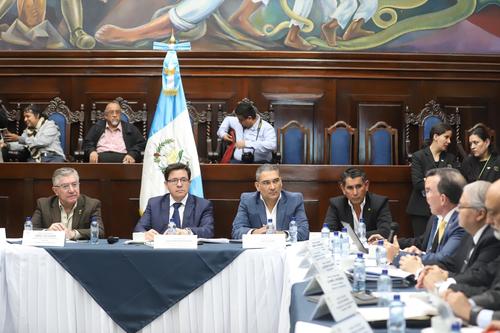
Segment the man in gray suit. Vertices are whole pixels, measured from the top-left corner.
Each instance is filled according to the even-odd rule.
[[[99,235],[102,239],[104,235],[104,229],[101,217],[101,204],[99,200],[80,194],[79,179],[78,172],[72,168],[60,168],[54,171],[52,178],[54,196],[37,199],[37,206],[32,217],[33,229],[45,229],[53,231],[65,231],[66,238],[71,240],[86,239],[90,239],[90,223],[92,218],[96,219],[99,225]]]
[[[237,214],[233,222],[232,237],[236,239],[241,239],[244,234],[262,234],[266,233],[266,226],[268,218],[272,220],[278,233],[288,233],[289,223],[293,216],[297,222],[298,232],[298,241],[309,239],[309,230],[308,221],[305,212],[302,194],[282,190],[282,182],[280,176],[279,169],[277,165],[264,164],[257,169],[255,186],[258,191],[242,193]]]

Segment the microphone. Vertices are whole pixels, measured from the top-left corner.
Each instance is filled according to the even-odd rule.
[[[399,229],[399,224],[396,222],[392,222],[390,226],[390,232],[389,234],[388,241],[392,243],[393,241],[394,236],[396,235]]]

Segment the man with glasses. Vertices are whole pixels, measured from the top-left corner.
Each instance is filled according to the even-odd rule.
[[[282,190],[282,182],[280,176],[278,165],[265,164],[257,168],[255,186],[258,191],[242,193],[236,217],[233,222],[232,235],[233,239],[241,239],[244,234],[265,234],[266,230],[267,220],[272,219],[275,229],[279,233],[288,233],[289,224],[293,217],[297,224],[298,233],[297,238],[300,241],[309,239],[309,229],[307,217],[305,213],[303,198],[301,193],[290,192]]]
[[[169,193],[149,199],[145,212],[138,222],[134,230],[137,232],[145,232],[145,239],[149,241],[153,240],[156,234],[164,234],[168,228],[168,224],[172,219],[176,226],[176,232],[180,235],[184,235],[195,234],[202,238],[209,238],[213,237],[214,224],[212,203],[208,200],[189,194],[191,171],[189,167],[182,163],[169,164],[164,172],[165,182],[165,187]]]
[[[133,125],[125,121],[121,120],[121,107],[118,101],[114,101],[107,104],[104,113],[104,120],[100,120],[90,129],[83,142],[83,149],[85,153],[85,157],[91,163],[96,163],[100,162],[107,163],[120,163],[129,164],[141,161],[141,153],[145,150],[146,141],[138,129]]]
[[[53,185],[52,189],[56,195],[46,198],[41,198],[37,200],[37,206],[32,217],[32,221],[34,229],[46,229],[52,231],[64,231],[68,240],[90,239],[90,223],[93,218],[97,220],[99,227],[99,235],[102,239],[104,235],[104,228],[101,216],[101,204],[99,200],[80,194],[79,177],[78,172],[72,168],[60,168],[54,171],[52,178]]]
[[[364,171],[356,168],[349,168],[344,171],[341,177],[340,185],[343,195],[332,198],[330,198],[330,204],[324,221],[332,231],[340,231],[343,227],[341,222],[348,222],[354,230],[358,230],[359,220],[363,218],[366,226],[367,236],[374,234],[378,234],[386,238],[389,236],[392,219],[391,213],[389,207],[389,202],[387,197],[368,192],[369,186],[369,182]]]

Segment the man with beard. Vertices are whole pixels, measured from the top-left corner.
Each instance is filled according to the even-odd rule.
[[[144,151],[146,142],[144,138],[137,128],[133,125],[121,120],[121,106],[116,100],[107,104],[104,113],[104,120],[100,120],[90,129],[83,142],[83,148],[86,158],[91,163],[96,163],[100,162],[109,163],[131,163],[140,162],[142,152]]]

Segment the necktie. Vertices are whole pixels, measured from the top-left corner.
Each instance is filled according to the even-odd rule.
[[[444,220],[441,220],[439,225],[438,228],[438,242],[440,243],[444,234],[447,222],[443,219]]]
[[[174,221],[176,225],[176,227],[180,228],[181,226],[180,216],[179,211],[179,207],[183,204],[179,202],[177,202],[173,204],[174,208],[174,212],[173,213],[172,218]]]

